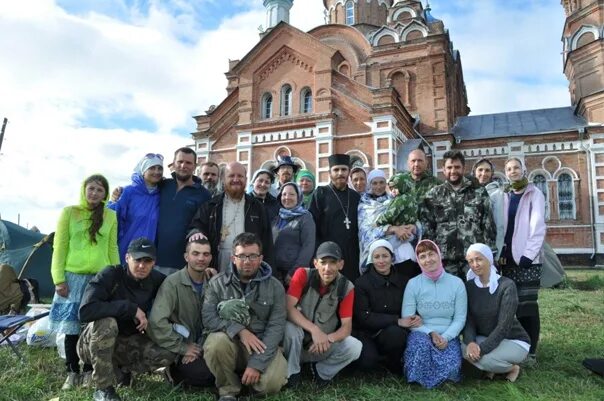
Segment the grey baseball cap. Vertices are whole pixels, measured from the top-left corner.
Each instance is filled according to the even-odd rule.
[[[316,259],[320,259],[328,257],[332,258],[336,260],[342,260],[342,253],[341,249],[337,243],[331,241],[327,241],[322,243],[318,248],[316,252]]]

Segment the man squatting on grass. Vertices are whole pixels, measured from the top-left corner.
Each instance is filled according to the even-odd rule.
[[[147,317],[158,289],[166,277],[153,269],[156,258],[156,249],[154,244],[144,237],[131,241],[126,254],[127,266],[109,266],[97,274],[89,283],[85,290],[79,312],[80,321],[87,324],[78,342],[78,354],[84,363],[93,365],[92,379],[95,385],[94,401],[121,401],[114,388],[116,383],[115,371],[121,375],[116,380],[121,384],[129,386],[132,372],[149,372],[174,363],[176,354],[158,346],[145,334],[148,324]]]

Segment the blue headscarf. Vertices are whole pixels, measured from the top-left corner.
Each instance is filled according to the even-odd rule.
[[[279,217],[278,228],[281,229],[291,220],[297,217],[299,217],[310,212],[302,206],[303,199],[303,195],[298,185],[292,182],[290,182],[283,185],[280,189],[278,196],[278,200],[281,207],[279,211]],[[295,207],[291,209],[284,208],[281,203],[282,191],[288,186],[292,186],[296,192],[297,196],[297,203]]]

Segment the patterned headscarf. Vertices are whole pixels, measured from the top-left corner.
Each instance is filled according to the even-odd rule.
[[[438,246],[433,242],[429,240],[426,239],[419,241],[416,247],[416,253],[417,261],[422,271],[422,274],[433,281],[437,281],[444,273],[444,268],[442,264],[442,257],[441,252]],[[426,243],[435,249],[438,254],[438,269],[432,272],[427,272],[421,264],[418,252],[418,248],[425,243]]]
[[[140,174],[142,177],[146,171],[150,168],[156,166],[163,166],[163,156],[159,154],[151,154],[151,153],[144,156],[137,164],[134,169],[134,173]]]

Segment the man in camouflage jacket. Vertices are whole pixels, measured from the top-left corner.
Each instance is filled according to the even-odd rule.
[[[495,252],[496,248],[495,244],[496,230],[492,215],[489,195],[485,189],[464,176],[464,167],[465,161],[462,153],[458,151],[450,151],[444,154],[444,165],[443,172],[447,181],[428,191],[420,208],[420,220],[423,226],[423,238],[429,239],[437,243],[441,250],[444,268],[450,273],[462,277],[466,271],[465,253],[468,247],[475,243],[485,243]]]

